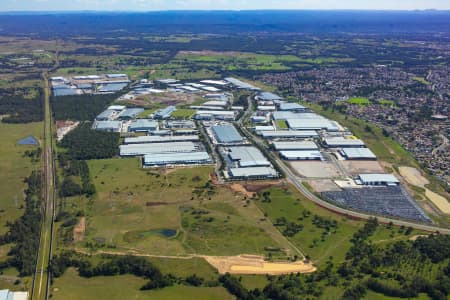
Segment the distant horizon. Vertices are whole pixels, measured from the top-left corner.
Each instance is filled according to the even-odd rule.
[[[361,12],[450,12],[450,9],[172,9],[150,10],[101,10],[91,9],[69,10],[0,10],[0,14],[8,13],[21,14],[19,13],[33,14],[48,13],[52,14],[65,13],[71,14],[84,13],[105,13],[109,14],[132,13],[139,13],[143,14],[148,13],[173,12],[268,12],[272,11],[277,12],[305,12],[309,11],[320,12]]]
[[[348,10],[403,11],[430,10],[436,10],[443,11],[450,10],[450,1],[434,0],[404,0],[400,1],[384,0],[379,0],[370,2],[358,0],[262,0],[255,1],[253,0],[74,0],[70,1],[50,0],[2,0],[0,3],[0,12],[84,12],[88,11],[101,12],[148,12],[171,11],[246,11],[269,10]]]

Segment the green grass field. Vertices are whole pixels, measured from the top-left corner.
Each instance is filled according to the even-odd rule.
[[[34,136],[40,140],[42,139],[42,132],[43,128],[42,123],[20,124],[8,124],[0,123],[0,130],[2,133],[0,139],[1,144],[0,151],[0,188],[1,192],[0,199],[0,234],[4,233],[6,229],[5,226],[6,222],[11,221],[23,214],[24,192],[23,192],[26,185],[23,181],[26,177],[30,175],[33,170],[40,170],[41,163],[32,163],[28,157],[24,157],[24,152],[37,148],[32,146],[23,146],[17,145],[18,141],[30,135]]]
[[[421,77],[414,77],[412,78],[415,82],[416,81],[425,85],[431,85],[431,82],[427,81],[425,78]]]
[[[161,255],[184,255],[188,254],[235,255],[244,253],[265,254],[265,247],[288,247],[285,239],[272,227],[259,220],[263,217],[261,213],[255,212],[251,203],[243,205],[244,196],[235,193],[228,189],[213,187],[207,184],[212,167],[200,167],[172,170],[165,173],[154,170],[141,169],[138,159],[110,159],[88,161],[93,180],[97,190],[97,195],[91,204],[73,201],[66,204],[85,211],[87,219],[86,241],[96,244],[100,243],[115,247],[119,250],[132,248],[140,252]],[[178,231],[175,237],[167,237],[157,231],[167,229]],[[85,242],[79,242],[76,247],[85,247]]]
[[[371,104],[371,102],[368,98],[362,97],[353,97],[348,100],[348,103],[352,104],[363,105],[367,105]]]
[[[292,188],[287,189],[275,188],[269,189],[271,202],[264,202],[259,200],[257,205],[261,207],[271,220],[275,223],[278,218],[282,217],[286,218],[288,222],[293,222],[303,225],[303,230],[290,239],[294,244],[304,251],[305,254],[309,255],[316,264],[326,261],[331,255],[334,261],[339,263],[343,261],[346,253],[350,246],[350,240],[355,232],[363,225],[363,222],[348,219],[337,215],[316,205],[310,201],[306,199],[297,191]],[[387,242],[391,240],[406,240],[412,235],[421,233],[415,230],[408,236],[398,232],[397,228],[389,229],[385,225],[380,225],[376,232],[371,238],[372,242],[377,243]],[[329,233],[324,234],[325,230],[320,228],[313,224],[314,214],[338,223],[338,227],[336,231],[332,229]],[[309,216],[304,212],[309,211]]]
[[[396,106],[396,102],[392,100],[380,99],[376,101],[377,103],[381,105],[392,106]]]
[[[147,282],[144,279],[129,275],[125,275],[109,277],[81,278],[74,269],[69,269],[61,278],[57,278],[52,286],[52,299],[61,300],[94,300],[98,299],[119,300],[127,299],[142,300],[195,300],[200,299],[204,300],[229,299],[234,299],[223,287],[194,287],[177,285],[159,290],[151,291],[140,291],[140,288]]]
[[[179,109],[172,113],[172,117],[174,118],[181,119],[188,119],[192,117],[195,114],[196,110],[190,109],[183,109],[179,108]]]
[[[287,129],[289,128],[287,122],[284,120],[277,120],[276,123],[277,128],[280,129]]]

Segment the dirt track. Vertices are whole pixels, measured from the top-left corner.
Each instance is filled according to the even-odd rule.
[[[239,256],[220,257],[206,256],[203,258],[214,267],[217,269],[220,274],[230,273],[231,274],[243,274],[266,275],[279,275],[295,273],[311,273],[316,271],[316,268],[311,263],[297,262],[266,262],[263,257],[250,255],[241,255]]]
[[[190,255],[184,256],[172,256],[156,255],[141,253],[134,251],[119,252],[113,251],[105,251],[101,250],[94,253],[91,253],[85,250],[75,249],[76,252],[86,255],[101,255],[105,254],[122,256],[129,255],[144,257],[164,258],[173,259],[182,259],[203,258],[212,266],[217,269],[220,274],[230,273],[230,274],[253,275],[277,275],[301,273],[311,273],[316,271],[318,269],[310,262],[306,263],[301,261],[293,262],[268,262],[264,260],[264,257],[255,255],[223,256]]]

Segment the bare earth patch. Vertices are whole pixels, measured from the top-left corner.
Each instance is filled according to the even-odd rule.
[[[380,163],[376,161],[341,161],[342,166],[346,169],[346,171],[352,175],[355,175],[367,173],[384,173],[384,170]]]
[[[201,95],[185,93],[166,92],[164,93],[147,95],[138,97],[132,100],[126,100],[126,102],[146,107],[147,106],[151,106],[157,104],[165,106],[171,105],[186,104],[191,104],[198,100]]]
[[[56,121],[57,133],[57,140],[60,141],[64,138],[63,137],[78,126],[80,122],[68,121]]]
[[[310,186],[314,189],[314,191],[319,193],[322,192],[334,191],[338,191],[342,190],[331,180],[327,179],[323,180],[309,180],[307,181]]]
[[[266,262],[263,257],[250,255],[242,255],[238,256],[223,257],[205,256],[204,259],[219,271],[220,274],[230,273],[231,274],[278,275],[297,273],[311,273],[316,271],[316,268],[311,263],[299,262]]]
[[[422,175],[416,168],[403,166],[399,167],[399,171],[402,177],[404,177],[407,182],[411,184],[423,188],[426,184],[430,184],[429,183],[428,179],[423,176]]]
[[[289,164],[296,174],[303,177],[310,178],[333,178],[338,177],[341,175],[336,168],[333,163],[321,161],[297,161],[291,162]]]
[[[410,184],[425,189],[425,196],[441,211],[446,214],[450,214],[450,204],[448,200],[444,197],[424,187],[429,183],[428,179],[423,176],[420,171],[415,168],[402,166],[403,167],[399,167],[399,171],[402,177]]]
[[[86,218],[84,217],[82,217],[77,225],[74,227],[73,232],[73,238],[74,242],[79,242],[84,240],[84,238],[86,227]]]

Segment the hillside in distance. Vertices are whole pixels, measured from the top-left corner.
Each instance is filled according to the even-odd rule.
[[[225,34],[238,32],[245,33],[255,33],[259,32],[278,33],[298,32],[311,33],[328,33],[337,32],[360,33],[391,33],[404,34],[409,32],[422,33],[435,33],[450,32],[450,11],[312,11],[278,11],[264,10],[260,11],[171,11],[142,13],[120,12],[115,13],[97,12],[69,12],[9,13],[5,12],[0,15],[0,35],[36,35],[42,37],[62,37],[75,36],[81,33],[85,34],[122,32],[137,33],[169,34],[178,33],[204,33]]]

